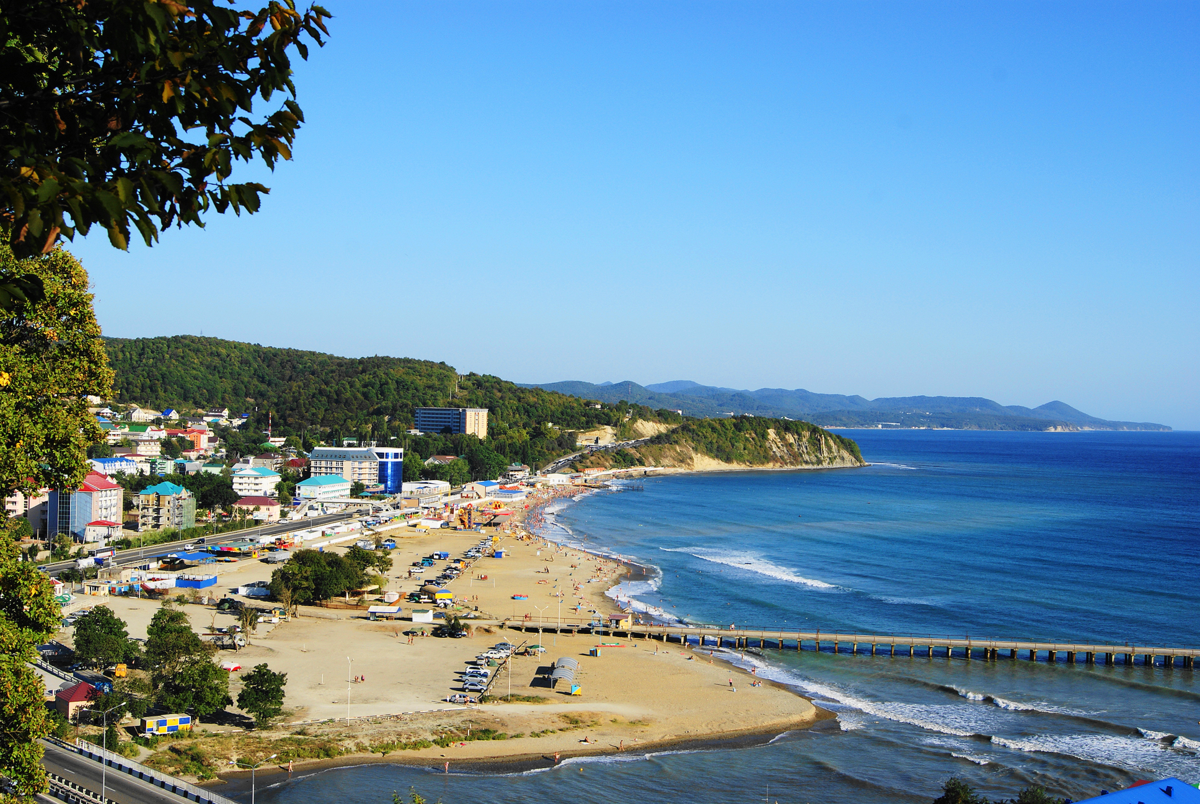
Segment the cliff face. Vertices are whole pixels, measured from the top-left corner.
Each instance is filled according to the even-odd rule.
[[[701,423],[691,423],[651,439],[649,443],[616,452],[597,453],[578,463],[579,468],[652,466],[690,471],[711,471],[766,468],[775,469],[806,469],[865,467],[856,443],[807,423],[756,419],[752,424],[707,420]]]

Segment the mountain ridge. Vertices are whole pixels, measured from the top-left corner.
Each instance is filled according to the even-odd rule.
[[[713,417],[736,415],[801,418],[824,427],[908,427],[1007,430],[1114,430],[1169,431],[1171,427],[1157,423],[1110,421],[1091,416],[1057,399],[1034,408],[1017,405],[1006,406],[982,397],[915,396],[868,399],[858,395],[822,394],[803,389],[761,388],[753,391],[702,385],[689,380],[676,380],[643,386],[628,380],[614,383],[594,384],[581,381],[521,384],[606,402],[626,401],[658,408],[682,411],[686,416]]]

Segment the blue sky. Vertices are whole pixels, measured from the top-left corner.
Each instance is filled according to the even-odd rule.
[[[519,381],[689,380],[737,388],[782,387],[865,395],[977,395],[1031,407],[1057,398],[1096,416],[1200,429],[1200,47],[1200,5],[1192,3],[518,2],[329,2],[331,40],[296,71],[306,121],[290,161],[264,180],[273,190],[257,216],[210,216],[206,230],[166,231],[157,247],[116,252],[100,232],[71,246],[92,273],[101,324],[108,335],[131,337],[188,333],[343,354],[412,356]]]

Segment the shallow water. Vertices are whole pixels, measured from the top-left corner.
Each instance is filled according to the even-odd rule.
[[[658,577],[620,589],[644,608],[695,623],[890,633],[1200,646],[1200,528],[1200,435],[1191,433],[1084,433],[1080,434],[852,431],[873,467],[856,470],[711,474],[646,478],[643,492],[589,494],[547,516],[547,535],[627,557],[659,569]],[[513,775],[439,773],[396,766],[368,766],[303,776],[258,790],[261,802],[389,801],[391,791],[415,787],[429,799],[516,801],[539,797],[592,803],[638,797],[705,802],[739,800],[897,802],[930,802],[947,776],[959,775],[993,798],[1006,797],[1034,781],[1057,794],[1081,799],[1149,777],[1172,775],[1200,782],[1200,690],[1190,669],[975,661],[767,650],[732,658],[761,666],[758,674],[790,683],[839,716],[829,727],[785,735],[762,747],[572,761],[552,770]]]

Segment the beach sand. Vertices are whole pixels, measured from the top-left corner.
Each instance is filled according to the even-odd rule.
[[[699,649],[647,640],[546,633],[540,639],[547,652],[541,657],[514,657],[510,667],[498,668],[490,696],[524,696],[516,701],[459,706],[443,700],[459,688],[459,672],[481,652],[502,641],[536,644],[538,634],[504,627],[509,620],[535,629],[539,619],[550,625],[561,615],[564,621],[618,611],[615,602],[603,594],[629,569],[618,561],[547,543],[530,535],[496,534],[505,558],[481,558],[447,587],[454,592],[460,615],[470,613],[468,638],[408,637],[410,604],[404,602],[404,620],[370,622],[362,609],[301,607],[300,616],[277,625],[262,625],[240,652],[221,650],[217,660],[236,660],[244,669],[231,675],[231,693],[236,700],[241,675],[261,663],[287,675],[286,714],[275,728],[245,735],[228,727],[201,727],[232,735],[225,748],[231,755],[270,754],[269,742],[301,730],[306,737],[337,741],[348,754],[324,764],[370,761],[371,747],[487,728],[522,737],[389,752],[385,760],[437,764],[447,761],[552,761],[552,757],[648,748],[684,741],[780,732],[813,724],[823,714],[803,697],[767,681],[752,687],[753,678]],[[419,589],[425,581],[406,577],[409,564],[438,549],[457,557],[485,536],[477,532],[399,528],[388,533],[397,539],[388,589],[404,593]],[[142,637],[158,603],[121,598],[106,601],[129,626],[130,636]],[[273,567],[257,560],[224,567],[216,594],[223,597],[232,587],[270,576]],[[578,660],[580,695],[570,695],[569,683],[552,690],[543,678],[559,656]],[[198,631],[235,622],[235,617],[198,604],[184,609]],[[621,644],[602,647],[600,657],[588,654],[599,642]]]

